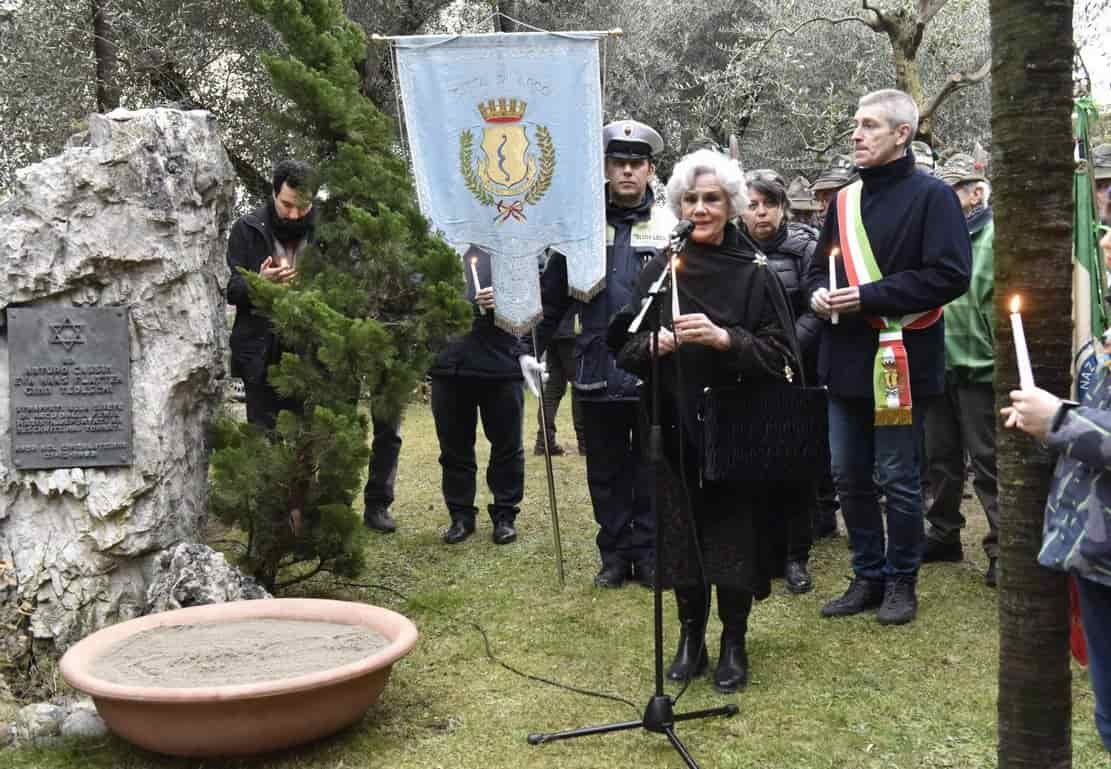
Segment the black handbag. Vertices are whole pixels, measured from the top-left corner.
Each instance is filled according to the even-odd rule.
[[[792,313],[782,284],[774,273],[768,276],[772,285],[770,293],[780,323],[787,332],[798,370],[797,382],[789,362],[785,362],[783,378],[745,382],[734,386],[705,388],[700,403],[702,475],[709,481],[807,482],[816,480],[829,471],[830,463],[828,428],[828,394],[826,388],[807,386]],[[767,260],[757,248],[758,259]]]

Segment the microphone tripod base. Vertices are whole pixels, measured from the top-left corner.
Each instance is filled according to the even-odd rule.
[[[551,733],[535,733],[528,735],[527,742],[532,745],[538,745],[559,740],[571,739],[586,736],[642,728],[647,731],[664,734],[683,759],[689,769],[699,769],[698,765],[674,732],[675,723],[683,721],[711,717],[736,715],[739,711],[738,705],[733,704],[680,714],[673,714],[673,699],[668,695],[655,695],[649,700],[642,719],[637,721],[629,721],[575,729]]]

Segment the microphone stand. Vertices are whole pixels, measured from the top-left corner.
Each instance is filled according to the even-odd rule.
[[[657,545],[655,549],[655,573],[653,581],[655,689],[640,720],[586,727],[551,733],[533,733],[528,736],[529,745],[539,745],[554,741],[642,728],[648,731],[665,735],[689,769],[699,769],[698,765],[674,731],[676,722],[712,717],[736,715],[740,710],[735,703],[681,714],[673,713],[674,699],[664,692],[663,647],[663,602],[660,582],[661,568],[659,514],[659,494],[654,482],[651,495],[651,510],[657,533]],[[659,334],[662,325],[664,297],[671,296],[670,269],[664,269],[659,279],[650,288],[641,310],[628,329],[630,334],[638,332],[648,315],[652,316],[651,352],[652,392],[651,421],[649,436],[649,458],[657,478],[664,469],[663,439],[660,412],[660,387]],[[677,242],[672,244],[673,256],[681,250],[681,245]]]

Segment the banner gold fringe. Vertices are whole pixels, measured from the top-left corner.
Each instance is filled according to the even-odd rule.
[[[875,426],[879,427],[888,426],[904,426],[912,424],[912,411],[910,407],[899,407],[897,408],[886,408],[877,410],[875,414]]]
[[[590,301],[606,288],[605,276],[588,290],[584,292],[573,288],[569,288],[569,295],[573,298],[585,303]]]
[[[542,312],[537,313],[521,323],[515,324],[506,320],[495,312],[495,317],[494,322],[496,327],[514,336],[519,337],[523,336],[528,333],[539,323],[543,316]]]

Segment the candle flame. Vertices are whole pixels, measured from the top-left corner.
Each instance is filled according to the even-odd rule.
[[[1017,314],[1020,312],[1021,304],[1021,300],[1019,295],[1014,295],[1010,302],[1010,312],[1013,314]]]
[[[839,248],[834,247],[831,249],[830,256],[833,259],[839,258],[840,254]]]
[[[674,267],[677,271],[681,266],[681,260],[677,256],[674,260]]]
[[[473,265],[477,265],[478,258],[476,257],[472,257],[471,260],[471,264]]]

